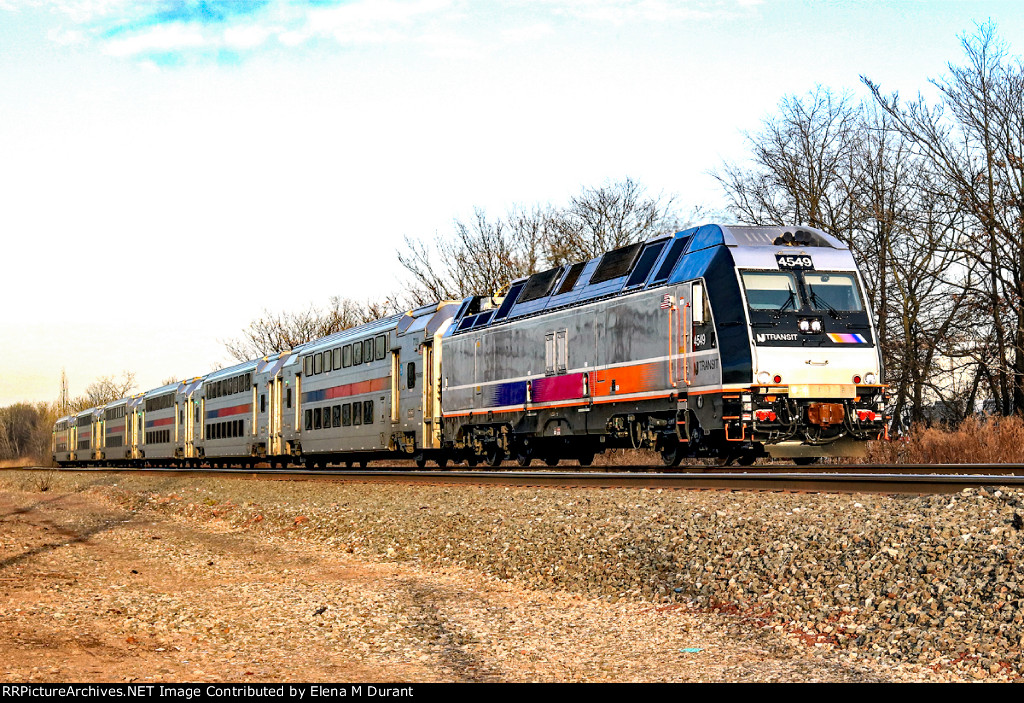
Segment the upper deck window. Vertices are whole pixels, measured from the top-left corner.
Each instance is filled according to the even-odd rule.
[[[785,272],[744,272],[742,276],[749,307],[753,310],[795,310],[801,307],[793,274]]]
[[[809,302],[812,309],[817,310],[859,311],[863,309],[855,278],[852,274],[838,273],[804,272],[804,278]]]

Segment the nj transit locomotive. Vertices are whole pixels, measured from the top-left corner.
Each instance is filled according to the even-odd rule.
[[[818,229],[702,226],[611,251],[588,261],[559,267],[512,282],[505,294],[438,303],[341,332],[286,351],[60,419],[54,429],[54,460],[61,465],[162,463],[228,465],[303,463],[310,466],[412,457],[418,463],[460,461],[496,465],[511,456],[524,466],[537,459],[551,466],[566,458],[587,466],[596,453],[615,446],[657,449],[668,466],[690,456],[749,463],[764,455],[808,462],[820,457],[856,455],[884,430],[884,395],[876,336],[853,258],[845,245]]]

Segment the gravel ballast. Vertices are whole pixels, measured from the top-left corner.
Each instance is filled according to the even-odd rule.
[[[642,490],[416,486],[150,477],[125,474],[50,476],[56,490],[93,490],[126,510],[153,510],[171,517],[220,522],[225,528],[317,544],[345,554],[386,562],[462,567],[535,589],[562,591],[615,602],[640,600],[738,616],[745,627],[778,633],[797,646],[832,649],[851,659],[873,659],[920,668],[935,679],[1017,679],[1024,667],[1024,598],[1020,563],[1024,493],[994,487],[941,496],[906,497]],[[0,486],[31,491],[40,474],[1,472]]]

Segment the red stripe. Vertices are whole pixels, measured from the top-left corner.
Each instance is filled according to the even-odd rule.
[[[390,376],[387,376],[370,380],[336,386],[325,390],[325,399],[343,398],[348,396],[385,390],[390,387]]]
[[[228,417],[233,415],[246,414],[250,412],[252,407],[251,403],[250,403],[219,409],[208,413],[208,418],[212,419],[213,418]]]

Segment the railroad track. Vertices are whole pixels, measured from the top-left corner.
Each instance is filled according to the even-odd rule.
[[[896,467],[869,465],[840,466],[836,465],[801,467],[781,465],[743,468],[695,467],[668,472],[659,467],[618,467],[615,472],[590,469],[585,471],[515,470],[412,470],[387,467],[364,469],[209,469],[158,467],[138,469],[109,467],[66,469],[84,472],[125,472],[203,477],[212,476],[266,479],[371,483],[480,485],[714,490],[910,494],[954,493],[969,487],[999,485],[1024,486],[1024,465],[903,465]]]

